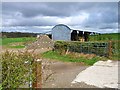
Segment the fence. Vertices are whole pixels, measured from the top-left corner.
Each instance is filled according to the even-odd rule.
[[[34,83],[32,83],[32,88],[42,88],[42,67],[41,69],[42,65],[42,62],[40,61],[38,61],[39,59],[36,61],[35,60],[36,64],[36,67],[34,71],[33,69],[33,73],[35,73],[35,75],[36,79]]]
[[[120,40],[116,41],[111,41],[109,47],[109,58],[116,59],[120,60]]]
[[[65,50],[66,51],[67,50],[71,52],[75,52],[89,54],[95,54],[101,56],[109,57],[110,58],[114,56],[114,57],[118,57],[119,56],[119,52],[120,50],[118,49],[119,47],[118,46],[120,45],[118,45],[120,41],[116,41],[102,42],[75,42],[71,41],[73,42],[58,41],[54,43],[56,44],[54,46],[56,51],[57,50],[61,51]]]

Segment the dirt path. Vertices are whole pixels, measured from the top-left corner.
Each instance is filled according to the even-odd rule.
[[[55,73],[44,83],[42,87],[45,88],[97,88],[94,86],[88,85],[84,83],[71,84],[73,83],[71,83],[75,78],[77,74],[78,76],[78,73],[86,69],[88,66],[83,65],[79,64],[64,62],[56,61],[58,62],[53,62],[50,67],[50,70],[53,70],[51,71]]]

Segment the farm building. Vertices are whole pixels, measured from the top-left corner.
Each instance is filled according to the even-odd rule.
[[[68,26],[61,24],[57,25],[56,26],[52,28],[52,39],[55,40],[65,40],[70,41],[71,39],[71,30]]]
[[[75,30],[71,29],[66,25],[62,24],[59,24],[55,26],[52,28],[52,39],[54,40],[58,40],[71,41],[82,41],[80,42],[88,41],[89,36],[91,33],[95,33],[93,32],[83,31],[79,30]]]

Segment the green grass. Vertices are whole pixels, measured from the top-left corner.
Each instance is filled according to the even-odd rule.
[[[16,46],[10,46],[10,48],[25,48],[25,45],[18,45]]]
[[[21,38],[6,38],[0,39],[1,40],[0,45],[10,48],[24,48],[25,47],[25,43],[26,44],[29,42],[35,41],[37,39],[33,37],[23,37]],[[20,43],[20,45],[17,45],[17,43]],[[14,44],[15,44],[15,45],[14,46]]]
[[[108,33],[110,34],[106,34],[96,35],[91,35],[89,39],[91,41],[103,41],[116,40],[120,40],[119,36],[120,38],[120,33]]]
[[[92,58],[89,59],[84,57],[75,58],[70,56],[71,55],[62,55],[57,52],[53,51],[46,51],[48,52],[44,52],[42,55],[42,57],[51,59],[58,60],[65,62],[81,62],[87,65],[92,65],[99,60],[100,60],[100,57],[96,56]]]
[[[2,38],[0,38],[0,45],[2,45]]]
[[[11,43],[22,42],[32,41],[36,39],[32,37],[24,37],[22,38],[6,38],[2,39],[2,43],[0,43],[0,45],[7,45]]]

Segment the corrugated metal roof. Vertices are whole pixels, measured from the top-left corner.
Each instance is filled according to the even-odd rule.
[[[57,26],[64,26],[70,30],[71,30],[67,25],[63,24],[57,24],[59,25],[55,25],[52,29],[56,27]]]
[[[90,32],[99,33],[101,32],[94,31],[91,29],[74,29],[76,28],[72,29],[68,26],[64,24],[59,24],[55,26],[52,28],[52,29],[56,27],[57,26],[64,26],[68,28],[68,29],[73,31],[74,30],[79,31]]]

